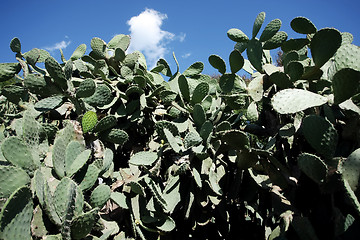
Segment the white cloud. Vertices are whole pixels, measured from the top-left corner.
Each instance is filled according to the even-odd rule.
[[[182,58],[186,59],[187,58],[191,56],[191,53],[187,53],[183,55],[182,54]]]
[[[129,29],[131,37],[131,43],[128,50],[130,52],[137,50],[142,52],[146,57],[149,67],[153,67],[156,63],[159,58],[163,58],[168,51],[168,47],[167,46],[169,42],[175,39],[175,34],[161,29],[162,24],[165,19],[167,19],[167,15],[152,9],[147,9],[141,13],[137,16],[132,17],[127,23],[130,27]]]
[[[178,38],[180,42],[184,42],[186,37],[186,33],[181,33],[178,37]]]
[[[51,46],[45,47],[43,48],[49,51],[53,51],[55,50],[62,49],[62,50],[66,48],[66,47],[70,45],[71,41],[64,41],[63,39],[63,41],[56,43]]]

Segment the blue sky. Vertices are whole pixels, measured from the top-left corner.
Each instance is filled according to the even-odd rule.
[[[298,1],[281,0],[277,1],[230,1],[226,0],[214,1],[183,0],[179,1],[155,1],[135,0],[131,1],[111,0],[90,0],[86,1],[74,0],[70,1],[40,0],[29,1],[21,0],[1,0],[0,27],[1,31],[0,46],[0,62],[16,62],[15,58],[9,47],[9,43],[13,37],[18,37],[22,44],[22,53],[35,48],[47,49],[60,62],[59,46],[63,50],[65,57],[69,58],[78,45],[85,43],[90,51],[90,42],[93,37],[98,37],[107,42],[116,34],[130,34],[134,37],[130,50],[141,50],[147,58],[148,65],[154,64],[159,57],[164,57],[175,71],[175,64],[172,58],[172,52],[174,52],[180,64],[180,70],[183,71],[194,62],[200,61],[205,64],[204,74],[212,74],[217,72],[208,62],[208,58],[212,53],[221,56],[227,63],[229,55],[233,48],[234,44],[227,36],[227,30],[236,27],[251,37],[253,22],[258,13],[266,11],[266,18],[262,30],[267,23],[278,17],[282,22],[281,30],[287,32],[290,38],[295,38],[301,36],[290,29],[290,21],[297,16],[303,16],[309,18],[315,25],[319,29],[326,27],[333,27],[343,32],[351,32],[354,36],[354,44],[360,46],[360,31],[359,22],[360,2],[356,0],[344,0],[340,1],[326,0],[315,0],[305,3]]]

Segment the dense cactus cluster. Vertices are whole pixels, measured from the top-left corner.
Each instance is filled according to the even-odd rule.
[[[114,37],[107,43],[98,37],[91,39],[89,55],[85,44],[79,45],[68,60],[62,55],[62,63],[57,62],[46,50],[34,49],[23,53],[18,37],[11,41],[10,48],[16,55],[17,63],[0,63],[0,130],[0,239],[166,239],[354,239],[359,234],[360,208],[359,197],[360,147],[360,48],[352,43],[352,35],[331,28],[317,29],[309,19],[299,16],[290,22],[291,29],[305,37],[296,39],[288,39],[288,34],[280,30],[282,22],[278,19],[270,21],[259,34],[265,19],[263,11],[256,17],[251,37],[235,27],[227,32],[229,39],[235,42],[234,50],[229,55],[229,71],[225,61],[217,55],[211,55],[207,61],[221,74],[218,80],[202,73],[205,64],[197,61],[181,73],[175,55],[176,71],[172,71],[164,59],[159,60],[155,68],[148,70],[144,55],[139,52],[127,53],[130,37],[122,34]],[[283,50],[282,67],[273,66],[270,50],[279,49]],[[236,73],[242,69],[252,75],[248,84]]]

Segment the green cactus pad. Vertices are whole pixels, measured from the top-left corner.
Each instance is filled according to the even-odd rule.
[[[210,137],[214,127],[211,121],[208,120],[204,122],[200,129],[200,136],[205,140],[203,141],[207,141],[209,137]]]
[[[341,34],[338,30],[334,29],[326,28],[320,30],[316,32],[311,41],[310,46],[311,52],[315,65],[320,68],[321,67],[335,54],[337,50],[341,45],[342,39]]]
[[[204,68],[204,64],[201,62],[196,62],[194,63],[186,69],[183,73],[183,75],[187,77],[187,76],[191,76],[200,74],[203,70]]]
[[[352,34],[348,32],[343,32],[341,33],[342,39],[342,44],[340,45],[350,44],[352,43],[354,38]]]
[[[257,77],[250,82],[247,89],[249,97],[250,96],[255,102],[259,101],[262,99],[264,90],[263,89],[263,76],[261,75]]]
[[[80,58],[85,54],[86,50],[86,45],[84,44],[82,44],[78,46],[73,53],[70,58],[70,60],[74,61]]]
[[[265,12],[260,12],[257,16],[254,22],[253,27],[252,34],[252,38],[255,38],[261,28],[266,16]]]
[[[297,17],[293,19],[290,24],[291,28],[296,32],[302,34],[309,34],[316,33],[317,30],[314,24],[308,19],[304,17]]]
[[[234,28],[228,30],[227,35],[232,41],[239,42],[248,42],[249,40],[249,39],[241,30]]]
[[[286,70],[287,73],[290,77],[292,82],[295,82],[297,80],[301,79],[301,78],[304,73],[304,67],[300,62],[296,61],[292,61],[287,65]]]
[[[90,200],[89,202],[92,207],[97,207],[101,209],[104,205],[110,198],[111,194],[111,190],[109,186],[104,184],[101,184],[95,188],[92,192],[90,196]]]
[[[30,178],[26,172],[22,169],[17,167],[11,166],[4,166],[0,165],[0,198],[7,198],[16,190],[21,187],[30,183]]]
[[[175,229],[176,225],[174,220],[169,216],[165,215],[163,215],[163,218],[158,222],[156,224],[157,229],[158,229],[163,232],[170,232]]]
[[[267,25],[264,29],[261,35],[259,40],[262,42],[264,42],[270,39],[278,32],[280,28],[282,23],[280,19],[275,19],[268,23]]]
[[[98,213],[99,209],[95,208],[90,211],[82,214],[74,218],[71,223],[71,237],[74,239],[82,239],[84,238],[90,233],[99,217]]]
[[[271,74],[269,78],[271,82],[275,84],[275,85],[279,87],[279,89],[284,89],[293,87],[293,83],[290,80],[290,79],[287,74],[286,74],[282,72],[275,72]]]
[[[234,148],[234,149],[241,150],[248,149],[250,144],[249,139],[245,132],[238,130],[228,130],[230,131],[225,131],[220,133],[221,135],[221,139],[228,145]]]
[[[140,166],[150,166],[155,163],[155,162],[158,158],[158,156],[156,152],[144,151],[143,151],[136,153],[130,157],[129,164]]]
[[[229,93],[233,90],[236,78],[237,78],[237,75],[233,74],[225,74],[221,76],[219,80],[219,85],[221,89],[224,93]]]
[[[55,83],[63,89],[67,89],[67,82],[64,71],[62,69],[61,65],[52,57],[48,57],[45,61],[45,67],[50,76],[53,78]]]
[[[106,116],[99,121],[98,121],[93,130],[95,132],[99,132],[107,130],[117,125],[117,120],[115,116],[113,115],[109,115],[107,116]]]
[[[358,148],[350,154],[344,162],[343,161],[340,169],[343,177],[343,179],[347,180],[350,186],[353,191],[356,191],[358,187],[360,175],[360,149]]]
[[[0,93],[7,98],[7,100],[15,104],[18,104],[20,100],[25,98],[26,91],[24,87],[15,85],[8,85],[10,86],[6,86],[1,89]]]
[[[355,95],[355,94],[359,93],[360,73],[359,71],[354,70],[350,68],[344,68],[335,73],[333,77],[332,84],[334,95],[334,102],[335,104],[339,104]]]
[[[178,81],[179,89],[183,99],[188,102],[190,102],[190,94],[189,85],[187,80],[185,76],[184,75],[180,75],[178,79]]]
[[[171,132],[168,129],[164,128],[164,130],[163,130],[168,143],[175,152],[178,153],[181,151],[181,147],[180,147],[178,142],[179,142],[177,138],[173,136]]]
[[[318,156],[306,153],[302,153],[304,154],[299,155],[298,160],[297,158],[298,165],[301,171],[307,175],[307,176],[318,184],[325,183],[327,175],[327,166]]]
[[[66,175],[70,177],[74,175],[77,172],[85,165],[89,158],[91,154],[91,150],[89,149],[87,149],[79,154],[70,166],[66,170]]]
[[[196,104],[201,102],[209,92],[209,84],[205,82],[200,82],[196,87],[193,92],[192,94],[191,101],[192,104]]]
[[[96,89],[94,94],[91,96],[87,98],[84,98],[84,101],[90,105],[96,107],[102,107],[110,103],[113,99],[112,93],[111,92],[109,88],[104,84],[99,84]]]
[[[297,51],[301,49],[305,46],[310,43],[308,39],[306,38],[300,38],[298,39],[290,39],[282,43],[281,48],[281,49],[283,52],[287,52],[292,51],[292,50]]]
[[[32,93],[38,94],[39,95],[43,97],[47,97],[56,94],[60,94],[61,90],[55,86],[55,84],[49,80],[49,77],[45,77],[40,75],[30,74],[24,78],[24,84],[27,89]]]
[[[81,190],[74,181],[67,177],[64,177],[57,186],[55,190],[53,198],[56,212],[62,221],[64,221],[67,214],[68,209],[68,205],[70,201],[74,201],[72,200],[73,196],[75,198],[74,215],[75,216],[79,215],[82,213],[84,202],[84,197]],[[72,194],[73,191],[75,191],[75,195]]]
[[[0,83],[8,80],[14,77],[15,75],[15,74],[19,73],[21,69],[21,65],[18,63],[0,63]]]
[[[271,101],[272,105],[277,112],[281,114],[289,114],[299,112],[312,107],[324,105],[328,100],[327,98],[309,91],[300,89],[285,89],[278,92],[272,97]]]
[[[262,68],[263,62],[262,64],[263,52],[262,45],[260,41],[256,39],[253,39],[248,42],[247,51],[247,53],[248,59],[252,65],[258,72],[262,72]]]
[[[216,55],[212,55],[210,56],[209,56],[208,60],[212,67],[213,67],[218,70],[221,74],[224,74],[226,71],[226,66],[225,62],[220,56]]]
[[[86,80],[82,81],[76,91],[76,96],[79,98],[86,98],[91,96],[95,93],[96,87],[96,85],[93,79],[84,79]]]
[[[97,115],[96,113],[92,111],[89,111],[85,113],[82,118],[82,126],[83,132],[84,134],[93,130],[96,125],[98,121],[97,119]]]
[[[331,159],[335,152],[337,144],[338,138],[337,132],[333,125],[329,121],[322,117],[315,115],[309,115],[303,119],[302,126],[302,131],[308,143],[322,156],[326,159]]]
[[[1,147],[2,153],[6,160],[13,164],[14,165],[22,168],[28,170],[33,170],[37,167],[35,163],[32,155],[31,150],[20,138],[12,136],[12,137],[7,138],[2,142]]]
[[[195,125],[199,128],[201,127],[206,120],[206,116],[205,112],[203,108],[200,104],[195,104],[194,108],[193,109],[193,118]]]
[[[123,130],[115,128],[109,130],[101,132],[100,137],[106,141],[113,143],[118,144],[122,146],[123,145],[128,141],[129,137],[127,133]]]
[[[12,39],[10,43],[10,49],[15,53],[20,53],[21,51],[21,45],[20,40],[16,37]]]
[[[91,40],[91,46],[92,50],[97,58],[105,58],[106,56],[106,44],[102,39],[95,37]]]
[[[84,177],[79,186],[81,190],[85,191],[93,187],[95,184],[97,180],[101,170],[93,163],[91,164],[89,164]]]
[[[234,74],[240,70],[244,65],[244,59],[242,55],[241,56],[241,52],[235,49],[230,53],[229,60],[231,72]]]
[[[33,214],[33,205],[31,189],[25,186],[16,190],[9,198],[6,202],[2,209],[0,213],[0,239],[31,239],[30,226]]]
[[[35,66],[35,65],[40,57],[40,49],[35,48],[25,53],[24,56],[26,60],[27,63],[33,66]]]
[[[165,135],[164,134],[163,129],[166,128],[171,131],[171,133],[175,136],[179,135],[179,131],[177,127],[174,123],[164,120],[163,120],[155,123],[155,129],[160,137],[161,138],[163,139]]]
[[[37,102],[34,106],[34,107],[37,111],[46,112],[55,109],[61,105],[62,105],[64,101],[64,97],[60,95],[55,96],[49,97],[48,97],[41,100]]]
[[[203,140],[201,136],[195,131],[191,131],[189,132],[188,132],[184,139],[184,145],[185,149],[199,145]]]
[[[344,44],[339,48],[334,57],[336,69],[339,70],[345,68],[351,68],[357,71],[360,71],[360,47],[352,44]]]
[[[271,38],[264,43],[263,48],[265,50],[270,50],[275,49],[279,47],[287,40],[288,36],[287,32],[279,31]]]

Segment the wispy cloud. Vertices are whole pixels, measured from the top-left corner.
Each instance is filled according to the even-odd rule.
[[[182,58],[186,59],[187,58],[191,56],[191,55],[190,51],[189,53],[187,53],[183,55],[182,54]]]
[[[132,17],[127,23],[130,27],[129,29],[131,37],[131,43],[128,51],[131,52],[137,50],[142,52],[146,57],[149,67],[155,66],[156,62],[159,58],[163,58],[168,51],[168,43],[176,39],[175,34],[164,30],[161,27],[164,20],[167,19],[167,15],[152,9],[146,9],[137,16]],[[183,39],[186,38],[184,34]]]
[[[60,49],[64,50],[62,49],[64,49],[70,45],[71,41],[63,41],[65,40],[58,42],[50,46],[45,47],[43,48],[49,51],[52,51]]]
[[[180,42],[184,42],[186,37],[186,33],[181,33],[178,37],[178,38]]]

